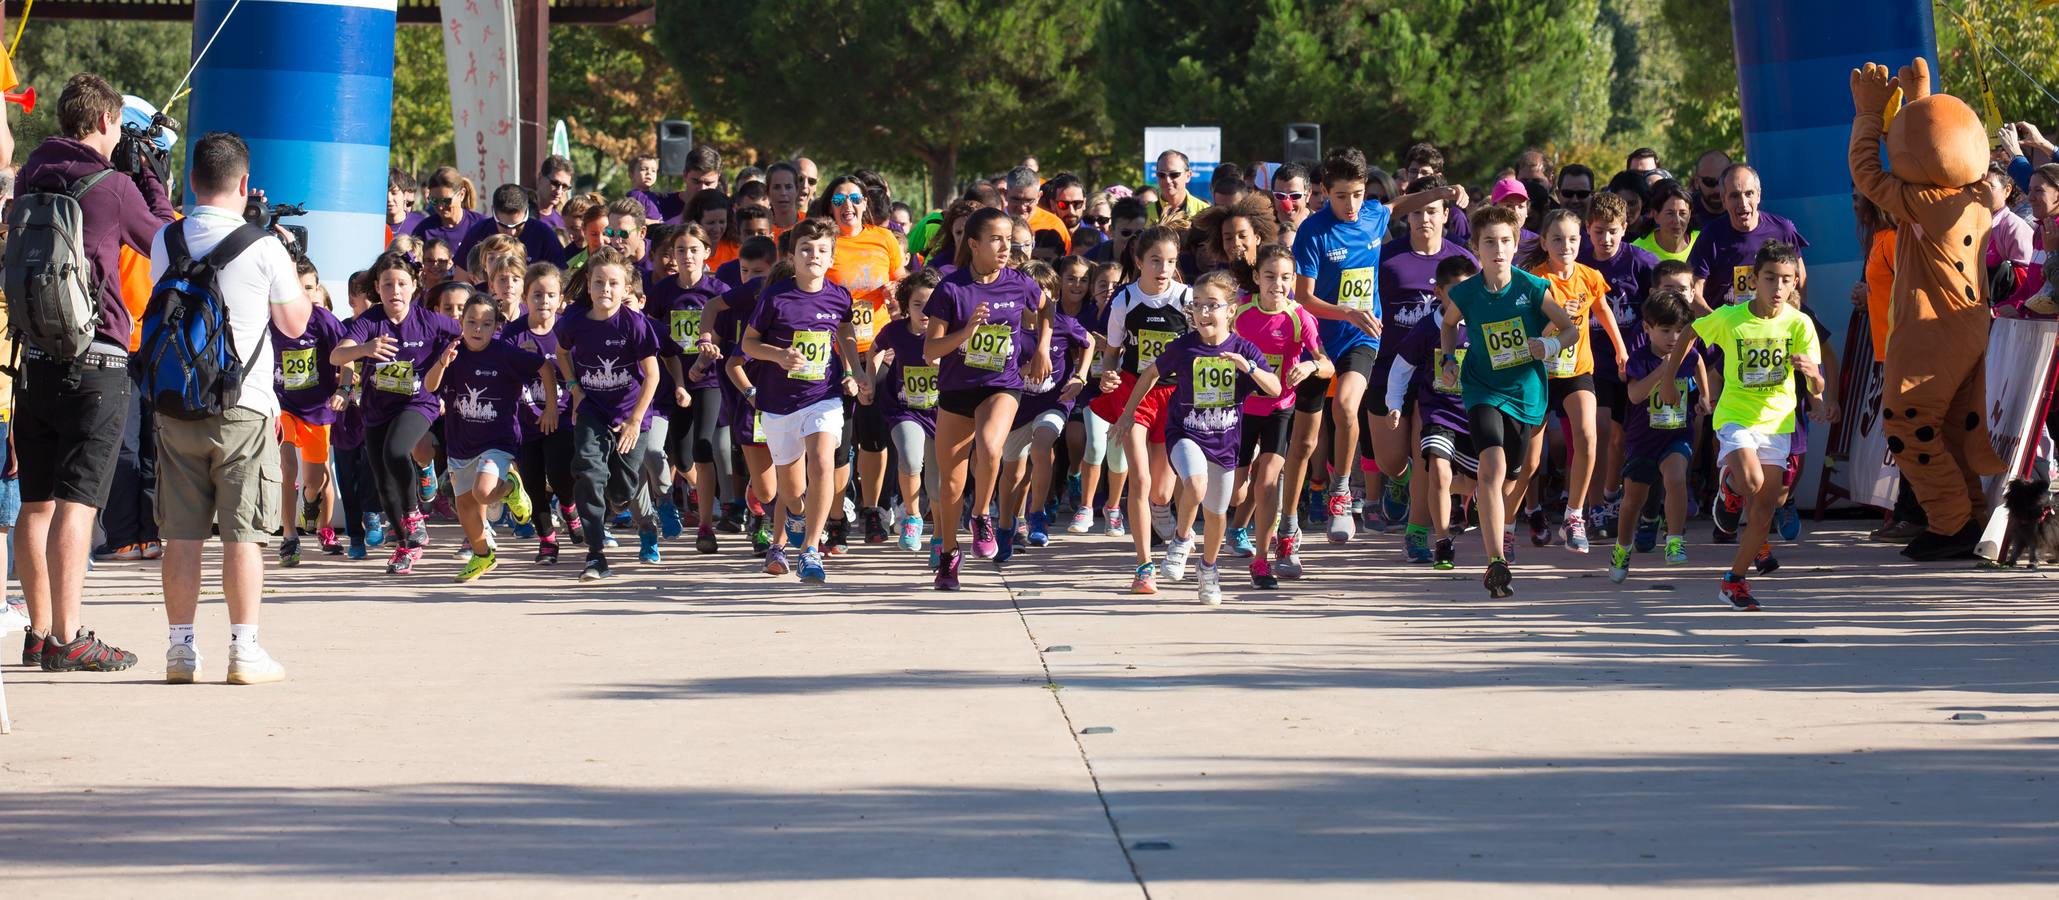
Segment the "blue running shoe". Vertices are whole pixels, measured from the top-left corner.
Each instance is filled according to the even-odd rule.
[[[1325,490],[1309,489],[1305,492],[1302,517],[1310,526],[1319,529],[1325,528],[1329,520],[1328,496]]]
[[[1390,477],[1380,499],[1382,517],[1391,526],[1405,524],[1409,521],[1411,501],[1409,486],[1409,472],[1405,470],[1398,478]]]
[[[1434,556],[1429,545],[1429,534],[1427,530],[1409,530],[1405,535],[1405,555],[1408,562],[1413,563],[1428,563],[1433,562]]]
[[[1229,530],[1228,541],[1229,547],[1233,554],[1241,558],[1253,558],[1256,554],[1256,549],[1248,527],[1241,527]]]
[[[1028,524],[1027,545],[1034,547],[1047,547],[1050,542],[1048,530],[1048,517],[1043,511],[1029,513]]]
[[[1011,559],[1015,549],[1015,541],[1010,538],[997,541],[994,555],[990,558],[997,564],[1005,564]]]
[[[510,530],[512,536],[518,539],[524,540],[535,539],[537,532],[533,523],[521,523],[511,525]]]
[[[1781,537],[1784,541],[1793,542],[1798,539],[1801,529],[1801,522],[1798,512],[1791,501],[1777,508],[1774,513],[1774,522]]]
[[[347,559],[354,560],[363,560],[368,558],[368,554],[366,542],[361,539],[353,539],[349,547],[346,552]]]
[[[365,542],[368,547],[378,547],[386,542],[386,528],[383,516],[376,513],[366,513],[364,523],[366,535]]]
[[[631,511],[626,509],[612,517],[607,525],[612,528],[625,528],[631,525],[633,520]]]
[[[803,532],[806,527],[805,518],[788,513],[785,522],[785,527],[788,546],[797,547],[806,546],[809,542],[804,537]]]
[[[826,583],[826,572],[820,551],[814,548],[809,548],[801,552],[798,574],[800,581],[812,583]]]
[[[428,504],[434,500],[438,491],[438,483],[434,463],[420,467],[418,483],[418,491],[421,504]]]
[[[1663,525],[1663,519],[1656,517],[1642,517],[1639,521],[1633,537],[1634,549],[1639,553],[1648,553],[1653,551],[1657,545],[1660,529]]]
[[[678,509],[671,500],[668,499],[660,503],[657,511],[662,536],[666,540],[676,540],[684,535],[684,525]]]
[[[659,547],[659,536],[656,531],[644,530],[639,533],[640,546],[639,559],[646,564],[655,564],[661,562],[661,553]]]

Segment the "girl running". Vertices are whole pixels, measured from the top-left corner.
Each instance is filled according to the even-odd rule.
[[[658,382],[658,338],[645,317],[625,307],[638,277],[633,260],[618,251],[605,249],[591,255],[586,265],[589,305],[582,313],[561,318],[556,327],[558,367],[572,393],[575,420],[572,453],[579,512],[587,545],[587,560],[579,580],[590,583],[613,577],[604,553],[610,504],[633,505],[640,530],[654,529],[653,513],[634,501],[643,483],[634,455],[649,420]]]
[[[996,562],[1005,562],[1012,556],[1014,525],[1017,513],[1028,504],[1026,544],[1033,547],[1049,546],[1049,523],[1045,510],[1053,482],[1054,449],[1087,378],[1085,360],[1094,344],[1077,316],[1082,312],[1077,300],[1069,314],[1059,301],[1059,283],[1053,267],[1034,260],[1021,269],[1040,285],[1043,304],[1054,304],[1048,376],[1039,383],[1027,383],[1003,452],[1005,485]],[[1026,355],[1032,343],[1026,339],[1020,352]]]
[[[671,423],[666,456],[672,466],[682,472],[691,472],[697,509],[696,551],[707,555],[719,551],[714,529],[715,503],[723,489],[717,479],[717,460],[726,460],[730,452],[718,433],[722,403],[718,385],[720,349],[702,347],[706,306],[724,291],[724,286],[706,268],[711,243],[699,224],[689,223],[672,229],[663,257],[669,256],[678,269],[674,277],[655,283],[646,312],[658,326],[667,329],[671,340],[689,353],[682,384],[689,397]]]
[[[1175,279],[1180,233],[1159,225],[1136,237],[1129,248],[1140,268],[1140,277],[1112,299],[1103,346],[1106,370],[1092,412],[1113,423],[1124,415],[1137,381],[1172,341],[1190,330],[1185,310],[1192,292]],[[1176,527],[1171,508],[1175,484],[1165,446],[1164,405],[1174,386],[1162,383],[1127,412],[1138,427],[1111,436],[1134,469],[1129,487],[1129,510],[1137,526],[1131,533],[1137,561],[1132,593],[1156,593],[1157,566],[1151,561],[1151,529],[1157,529],[1168,542],[1166,556],[1167,574],[1177,581],[1183,578],[1192,541],[1181,542],[1176,535],[1190,530],[1191,518]]]
[[[518,411],[523,433],[516,464],[530,475],[524,480],[538,541],[536,563],[555,566],[560,555],[559,523],[577,523],[572,472],[572,428],[562,427],[547,431],[542,428],[546,411],[553,411],[559,423],[569,422],[571,411],[568,395],[561,388],[553,370],[550,383],[539,376],[530,380],[522,392],[523,401]],[[524,274],[524,306],[527,312],[504,327],[501,340],[554,361],[559,346],[555,331],[563,305],[563,274],[552,263],[536,263]],[[575,533],[571,540],[578,543],[581,534]]]
[[[1547,213],[1529,271],[1548,282],[1553,300],[1573,321],[1576,333],[1568,335],[1564,348],[1546,360],[1548,409],[1560,410],[1569,424],[1566,435],[1569,458],[1566,477],[1568,502],[1561,537],[1568,551],[1587,554],[1590,545],[1582,506],[1593,472],[1597,444],[1595,362],[1590,346],[1589,318],[1598,322],[1613,346],[1613,367],[1620,381],[1628,357],[1610,305],[1606,301],[1609,286],[1598,271],[1578,262],[1583,224],[1579,214],[1567,208]],[[1542,441],[1533,446],[1528,463],[1534,505],[1530,514],[1533,543],[1541,547],[1550,543],[1543,505],[1544,482],[1537,476],[1541,468]]]
[[[555,396],[556,377],[544,355],[498,339],[503,324],[495,297],[474,293],[461,309],[462,339],[443,352],[424,378],[426,389],[444,399],[446,436],[456,511],[473,555],[454,580],[468,583],[497,568],[497,549],[484,512],[504,500],[515,522],[526,523],[531,517],[531,505],[515,466],[522,443],[521,404],[513,402],[526,392],[530,379],[541,380],[545,397]],[[539,429],[546,435],[557,430],[558,410],[553,402],[542,409]]]
[[[1107,476],[1107,494],[1102,510],[1106,533],[1113,536],[1128,535],[1122,501],[1128,470],[1122,445],[1107,440],[1112,423],[1095,408],[1095,403],[1104,392],[1103,385],[1110,370],[1108,360],[1118,355],[1105,342],[1113,300],[1122,283],[1123,267],[1120,262],[1093,263],[1090,278],[1090,296],[1093,309],[1093,335],[1097,344],[1089,367],[1089,386],[1080,404],[1083,436],[1080,458],[1080,506],[1067,530],[1072,533],[1085,534],[1091,530],[1093,510],[1105,465]]]
[[[910,552],[921,548],[924,524],[922,500],[938,497],[935,431],[939,372],[935,361],[924,357],[928,320],[923,308],[942,279],[932,267],[911,274],[897,285],[896,304],[905,317],[889,324],[877,338],[869,364],[876,388],[873,401],[885,423],[896,460],[903,510],[898,530],[899,547]]]
[[[1244,400],[1239,453],[1239,480],[1248,482],[1250,495],[1243,509],[1243,524],[1258,548],[1271,548],[1279,520],[1283,488],[1281,477],[1296,418],[1294,397],[1286,393],[1309,379],[1328,379],[1334,376],[1334,366],[1323,352],[1315,317],[1291,301],[1296,269],[1291,249],[1277,244],[1267,244],[1257,250],[1255,271],[1258,290],[1251,301],[1239,310],[1234,321],[1234,333],[1257,346],[1269,370],[1281,376],[1283,391],[1275,396],[1249,396]],[[1261,589],[1274,589],[1278,583],[1266,553],[1256,553],[1249,567],[1253,585]],[[1289,498],[1299,490],[1284,488]]]

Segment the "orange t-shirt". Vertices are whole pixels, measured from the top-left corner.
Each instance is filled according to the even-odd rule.
[[[1564,275],[1553,274],[1548,263],[1541,263],[1530,272],[1549,282],[1551,298],[1561,306],[1572,320],[1576,339],[1565,345],[1558,355],[1545,361],[1547,375],[1552,379],[1570,378],[1591,374],[1594,369],[1593,351],[1590,345],[1589,317],[1595,304],[1603,301],[1607,293],[1607,283],[1597,270],[1578,262]]]
[[[1891,314],[1890,300],[1895,274],[1894,268],[1897,234],[1894,229],[1882,229],[1874,234],[1865,265],[1864,274],[1868,291],[1867,308],[1873,355],[1876,362],[1883,363],[1890,336]]]
[[[827,274],[828,280],[843,287],[854,297],[853,326],[859,353],[869,352],[876,334],[887,322],[886,310],[889,284],[899,280],[906,274],[900,245],[885,227],[864,225],[856,235],[839,235],[835,242],[833,262]]]
[[[124,304],[132,317],[132,328],[129,340],[129,350],[133,353],[140,350],[142,317],[148,305],[154,286],[150,279],[150,259],[147,253],[138,253],[125,245],[119,249],[119,268],[120,290]]]
[[[1042,231],[1052,231],[1058,234],[1063,242],[1066,254],[1071,252],[1071,233],[1059,216],[1040,206],[1033,208],[1029,218],[1029,223],[1033,234]]]
[[[739,257],[739,244],[733,241],[724,240],[718,242],[706,265],[711,270]]]

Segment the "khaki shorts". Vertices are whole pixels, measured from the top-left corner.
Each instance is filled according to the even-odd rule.
[[[157,518],[161,536],[168,540],[206,540],[215,525],[223,542],[264,543],[279,521],[281,472],[276,427],[270,416],[236,407],[213,419],[192,421],[157,416],[158,438],[157,489]]]

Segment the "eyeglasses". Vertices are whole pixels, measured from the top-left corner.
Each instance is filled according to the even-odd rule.
[[[860,193],[846,193],[834,194],[829,197],[830,202],[836,206],[855,205],[864,202],[864,196]]]
[[[448,206],[455,202],[454,196],[439,197],[435,196],[429,196],[424,199],[425,204],[432,207],[441,207]]]
[[[1057,208],[1064,209],[1084,210],[1086,203],[1084,199],[1077,200],[1055,200],[1052,205]]]
[[[1034,245],[1028,242],[1010,242],[1008,246],[1012,252],[1027,253],[1031,251]]]
[[[1131,238],[1141,233],[1141,229],[1136,229],[1121,229],[1116,233],[1123,238]]]
[[[548,186],[555,191],[570,191],[573,186],[571,182],[553,180],[548,182]]]
[[[1195,312],[1202,313],[1209,313],[1228,309],[1229,305],[1219,301],[1208,301],[1192,305],[1190,309]]]
[[[1097,228],[1105,228],[1111,221],[1111,217],[1107,216],[1083,216],[1082,221]]]
[[[602,236],[605,238],[628,238],[633,236],[634,232],[628,230],[618,229],[610,227],[602,229]]]
[[[1567,200],[1582,200],[1590,198],[1594,193],[1590,190],[1564,190],[1562,189],[1558,192],[1560,197]]]
[[[1280,192],[1276,191],[1271,193],[1276,201],[1290,201],[1298,203],[1304,201],[1308,195],[1306,192]]]

